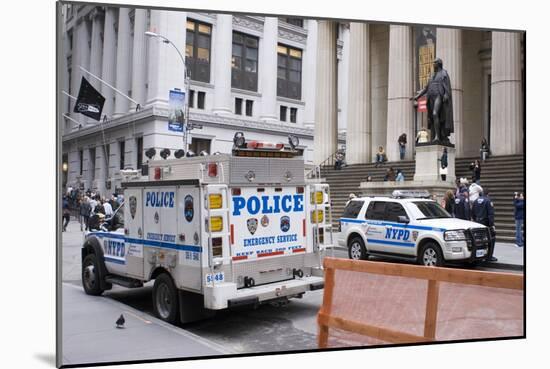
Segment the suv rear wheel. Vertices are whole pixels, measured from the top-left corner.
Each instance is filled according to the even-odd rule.
[[[422,247],[418,256],[418,263],[425,266],[443,266],[443,258],[441,250],[439,246],[434,242],[426,242]]]
[[[348,254],[350,259],[355,260],[367,260],[368,258],[368,254],[362,238],[358,236],[355,236],[348,241]]]

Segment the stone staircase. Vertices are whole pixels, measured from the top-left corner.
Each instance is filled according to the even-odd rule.
[[[525,164],[523,155],[515,155],[511,156],[503,156],[491,157],[484,162],[481,162],[481,175],[480,184],[486,193],[488,192],[495,209],[495,225],[497,232],[497,241],[515,243],[515,227],[513,197],[514,192],[525,192],[525,179],[524,172]],[[470,163],[478,158],[474,158],[460,158],[455,161],[455,170],[457,178],[461,177],[465,177],[471,180],[472,174],[469,168]]]
[[[374,163],[349,165],[339,170],[335,170],[330,166],[324,166],[321,170],[321,178],[324,178],[330,186],[332,205],[332,213],[333,225],[337,226],[344,209],[350,193],[354,193],[358,196],[362,195],[362,191],[359,187],[360,183],[365,181],[370,174],[373,181],[383,181],[386,172],[388,168],[393,167],[395,171],[401,169],[405,177],[405,181],[413,179],[415,170],[415,161],[400,161],[398,162],[387,162],[376,168]]]
[[[513,192],[524,192],[524,155],[508,156],[491,157],[482,164],[481,180],[480,185],[489,193],[495,207],[495,224],[497,231],[497,242],[515,242],[515,228],[513,198]],[[321,175],[330,186],[332,202],[332,213],[333,225],[337,226],[350,193],[354,193],[359,196],[362,192],[359,187],[360,182],[365,182],[368,175],[372,176],[373,181],[383,181],[386,170],[390,167],[403,170],[406,181],[413,179],[415,170],[415,161],[399,161],[397,162],[388,162],[376,169],[375,163],[350,165],[339,170],[334,170],[332,166],[324,166],[321,170]],[[455,164],[457,178],[464,177],[471,179],[472,174],[468,167],[476,158],[457,158]]]

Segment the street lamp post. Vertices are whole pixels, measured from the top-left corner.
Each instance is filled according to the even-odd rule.
[[[163,43],[171,45],[175,49],[179,56],[183,64],[184,70],[184,86],[185,96],[183,116],[184,118],[183,136],[185,153],[188,151],[188,138],[189,124],[188,120],[189,108],[188,104],[189,92],[189,79],[187,71],[186,62],[185,58],[179,50],[174,43],[164,36],[150,31],[148,31],[144,34],[149,37],[156,38],[160,39]]]

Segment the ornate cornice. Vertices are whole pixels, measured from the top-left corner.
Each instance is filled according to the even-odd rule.
[[[290,123],[269,123],[257,120],[249,120],[236,118],[229,116],[223,116],[206,113],[191,112],[189,115],[190,122],[208,126],[229,129],[244,129],[249,131],[253,131],[276,134],[292,134],[302,138],[313,139],[314,129],[291,125]],[[62,143],[68,143],[72,140],[86,138],[92,136],[101,134],[102,129],[109,131],[119,128],[131,123],[140,123],[156,119],[168,119],[170,111],[169,107],[157,106],[149,106],[137,112],[128,113],[123,116],[113,119],[103,124],[99,123],[89,127],[85,127],[62,135]],[[338,133],[338,138],[339,142],[345,140],[345,134]]]
[[[278,36],[283,39],[303,44],[305,44],[307,40],[307,30],[305,29],[279,20],[278,25]]]
[[[233,25],[236,26],[240,26],[245,28],[254,30],[259,32],[263,32],[264,27],[264,23],[262,18],[249,16],[236,15],[232,17]]]

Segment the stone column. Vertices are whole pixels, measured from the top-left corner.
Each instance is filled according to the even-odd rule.
[[[348,94],[348,116],[346,142],[346,160],[348,164],[368,163],[370,159],[371,131],[370,108],[370,49],[369,28],[368,24],[352,22],[350,25],[350,50],[349,71]]]
[[[214,103],[212,112],[215,114],[232,114],[231,93],[231,68],[232,46],[232,15],[220,14],[217,17],[217,24],[215,28],[215,45],[218,47],[213,50],[215,54],[214,65]]]
[[[135,9],[134,22],[134,32],[132,66],[132,78],[131,82],[132,98],[139,103],[143,108],[146,98],[145,93],[146,71],[146,37],[145,33],[147,30],[147,9]],[[136,106],[133,102],[130,109],[135,110]]]
[[[306,128],[314,128],[315,120],[316,75],[317,61],[317,34],[318,24],[316,20],[309,19],[311,20],[305,20],[307,23],[307,31],[308,31],[306,43],[306,47],[304,51],[303,68],[303,82],[302,94],[305,102],[304,117],[303,123]]]
[[[114,25],[116,21],[117,9],[108,7],[105,11],[104,32],[104,36],[102,62],[102,69],[101,78],[108,83],[112,85],[116,83],[115,75],[116,69],[116,34]],[[105,102],[103,111],[103,115],[105,115],[109,118],[111,118],[113,114],[114,104],[114,91],[109,87],[102,83],[101,88],[101,93],[105,98]]]
[[[75,186],[77,181],[77,177],[80,176],[80,164],[79,151],[77,146],[76,148],[69,152],[68,157],[68,167],[67,184]]]
[[[260,119],[267,122],[271,122],[278,121],[277,108],[277,52],[278,30],[278,18],[272,17],[265,17],[263,39],[261,48],[262,64],[261,62],[260,74],[262,90],[262,98],[261,103],[262,107]]]
[[[183,61],[172,45],[163,43],[159,38],[151,38],[148,40],[149,50],[149,58],[148,63],[149,67],[148,76],[149,87],[147,91],[147,104],[168,104],[169,93],[170,89],[179,88],[184,91],[184,85],[185,77]],[[151,20],[150,29],[155,32],[169,39],[176,47],[183,56],[185,56],[186,36],[185,28],[187,19],[187,12],[171,11],[151,10]]]
[[[104,29],[103,21],[103,13],[97,7],[93,12],[91,16],[92,22],[91,42],[90,61],[90,72],[97,76],[101,76],[102,68],[103,40],[102,42],[101,38],[101,34]],[[101,83],[97,80],[94,77],[89,78],[90,82],[98,91],[101,90]]]
[[[412,45],[411,30],[410,26],[390,25],[389,44],[388,98],[387,121],[386,150],[389,161],[396,161],[400,160],[398,142],[398,137],[403,133],[407,134],[406,160],[411,160],[413,156],[414,132],[413,107],[412,102],[408,100],[413,94],[413,68]]]
[[[314,163],[319,164],[333,154],[337,149],[337,53],[336,45],[337,25],[334,21],[318,21],[318,28],[317,61],[316,86],[315,120],[314,141]]]
[[[119,8],[118,29],[117,50],[116,73],[116,88],[126,94],[127,94],[130,88],[130,73],[131,59],[130,50],[131,34],[129,13],[130,9],[128,8]],[[117,94],[115,100],[114,116],[116,117],[128,112],[130,101],[126,98],[119,94]]]
[[[92,188],[92,182],[94,178],[94,174],[92,170],[92,167],[95,162],[95,157],[96,156],[92,157],[91,152],[92,150],[88,148],[83,148],[83,161],[82,180],[85,184],[85,189]]]
[[[443,62],[443,67],[448,73],[451,83],[453,110],[454,132],[450,137],[451,142],[455,144],[456,154],[459,158],[464,154],[463,139],[463,84],[462,80],[463,70],[463,61],[462,30],[457,29],[437,28],[437,46],[436,54]]]
[[[492,32],[492,57],[491,66],[492,70],[491,91],[491,150],[493,155],[504,155],[519,154],[523,152],[523,102],[521,76],[521,34],[513,32]]]
[[[88,80],[92,80],[79,68],[81,66],[89,71],[90,57],[90,49],[89,44],[90,40],[89,27],[90,27],[89,22],[84,19],[76,28],[76,34],[73,38],[73,50],[72,85],[73,83],[72,93],[77,98],[81,82],[82,76],[86,77]],[[79,121],[84,126],[86,123],[88,118],[80,113],[73,113],[75,119]]]
[[[108,171],[108,166],[106,154],[104,144],[99,144],[101,145],[96,146],[96,160],[94,180],[95,180],[97,187],[102,196],[106,196],[105,189],[105,182],[107,177]]]

